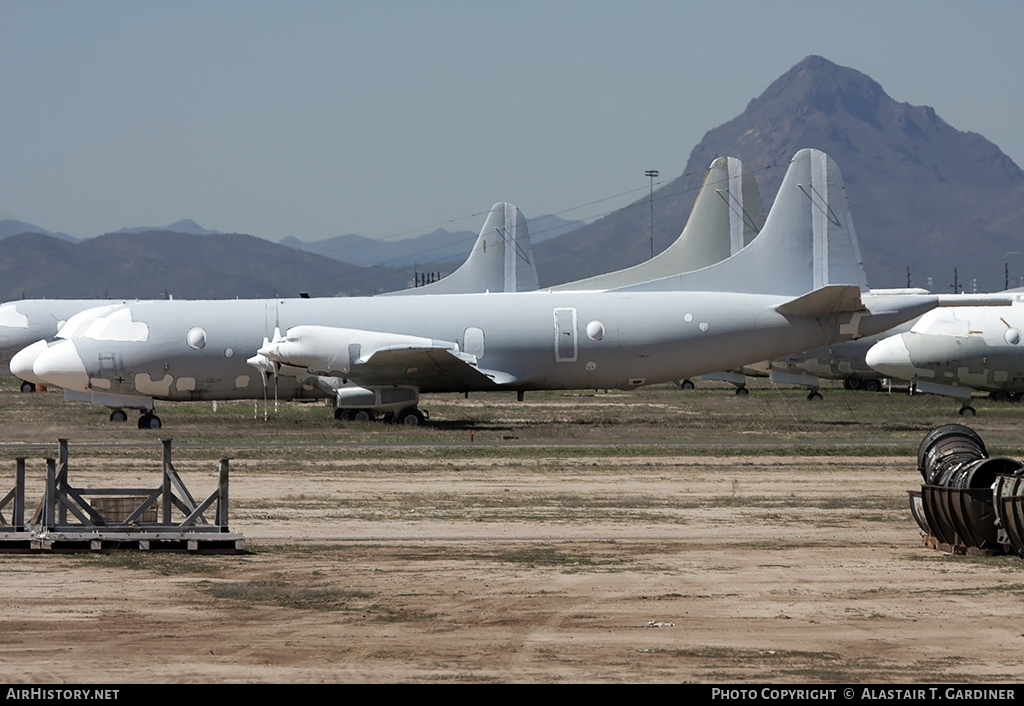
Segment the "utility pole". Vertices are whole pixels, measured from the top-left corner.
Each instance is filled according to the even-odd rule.
[[[654,178],[659,176],[659,170],[646,170],[644,175],[650,178],[650,256],[653,260],[654,254],[654,227],[653,194],[653,182]]]

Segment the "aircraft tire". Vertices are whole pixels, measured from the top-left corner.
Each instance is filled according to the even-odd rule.
[[[109,418],[110,422],[121,423],[126,422],[128,418],[127,414],[124,410],[120,409],[115,409],[110,413]]]
[[[397,418],[399,424],[403,424],[412,427],[423,425],[425,420],[424,415],[416,407],[411,407],[400,412]]]
[[[138,425],[138,429],[154,429],[152,430],[160,429],[162,425],[160,418],[154,414],[150,413],[145,413],[139,418]]]
[[[821,393],[815,390],[810,392],[807,396],[808,401],[820,401],[824,399]]]
[[[336,420],[342,420],[345,414],[345,410],[341,408],[335,408],[333,414],[333,415]]]
[[[20,386],[20,391],[23,393],[28,393],[36,391],[36,385],[33,383],[27,381],[23,381]]]
[[[882,387],[881,382],[876,379],[869,379],[862,381],[861,386],[862,390],[869,392],[877,392],[881,391]]]
[[[684,390],[691,390],[695,389],[695,385],[690,379],[684,379],[680,385],[680,388]]]
[[[749,395],[749,389],[744,386],[739,386],[735,391],[736,396],[741,396],[741,397]]]
[[[363,422],[368,422],[372,420],[372,412],[365,410],[354,410],[351,415],[352,421]]]
[[[958,413],[961,416],[970,416],[972,417],[976,415],[976,410],[972,406],[964,404],[960,409]]]

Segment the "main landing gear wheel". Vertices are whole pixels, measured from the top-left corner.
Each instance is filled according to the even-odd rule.
[[[972,417],[976,415],[976,410],[971,406],[965,403],[959,410],[959,416],[970,416]]]
[[[808,401],[819,401],[823,400],[823,396],[817,390],[810,392],[807,396]]]
[[[410,407],[400,412],[397,417],[397,423],[413,427],[423,425],[425,421],[425,416],[416,407]]]
[[[154,414],[147,412],[142,415],[139,419],[138,424],[138,429],[160,429],[162,425],[159,417]]]
[[[874,379],[867,379],[862,382],[861,386],[864,391],[871,392],[878,392],[882,390],[882,384],[880,380]]]
[[[372,421],[375,417],[373,410],[344,408],[337,408],[334,412],[335,419],[343,421],[348,421],[367,422]]]
[[[342,421],[347,421],[368,422],[374,420],[376,416],[373,410],[345,408],[336,408],[334,411],[334,419]]]
[[[112,422],[121,423],[127,421],[128,417],[127,413],[121,409],[114,409],[110,414],[108,419]]]
[[[738,386],[734,393],[738,396],[749,396],[749,389],[744,386]]]
[[[691,390],[695,389],[695,385],[692,380],[686,379],[680,384],[680,388],[684,390]]]
[[[33,383],[27,381],[23,381],[20,386],[20,391],[23,393],[28,393],[36,391],[36,385]]]

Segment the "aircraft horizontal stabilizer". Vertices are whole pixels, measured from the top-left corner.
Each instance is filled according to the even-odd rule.
[[[785,316],[803,316],[826,315],[848,312],[864,311],[865,307],[861,299],[861,291],[858,286],[850,285],[827,285],[784,303],[776,307],[776,311]]]
[[[1015,297],[1007,292],[998,292],[1000,293],[982,294],[962,294],[938,295],[938,307],[988,306],[1007,306],[1012,304]]]

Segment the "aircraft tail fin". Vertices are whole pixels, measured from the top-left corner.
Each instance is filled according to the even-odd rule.
[[[838,167],[829,156],[819,150],[803,149],[793,157],[773,206],[759,235],[745,248],[726,260],[699,270],[622,288],[635,291],[667,290],[720,291],[789,295],[797,296],[832,284],[853,285],[866,291],[867,283],[842,177]]]
[[[682,232],[675,242],[652,259],[629,268],[551,287],[553,291],[601,290],[623,287],[705,267],[730,257],[751,242],[764,225],[765,219],[759,191],[752,172],[739,159],[732,157],[719,157],[711,163]]]
[[[533,291],[540,287],[525,217],[514,204],[499,202],[493,206],[466,262],[450,275],[425,286],[387,293],[391,295],[450,294]]]
[[[713,181],[705,180],[680,239],[685,237],[697,240],[703,232],[716,232],[715,220],[722,218],[722,204],[726,209],[729,251],[725,254],[716,253],[717,259],[699,264],[690,263],[692,269],[697,269],[734,255],[751,242],[760,232],[765,224],[765,216],[758,186],[751,170],[737,158],[733,157],[717,158],[712,164],[708,176],[712,176],[711,169],[725,169],[727,181],[717,178]],[[710,188],[721,203],[715,203],[711,193],[701,199],[705,188]],[[712,225],[706,226],[703,222],[705,218],[712,220]]]

